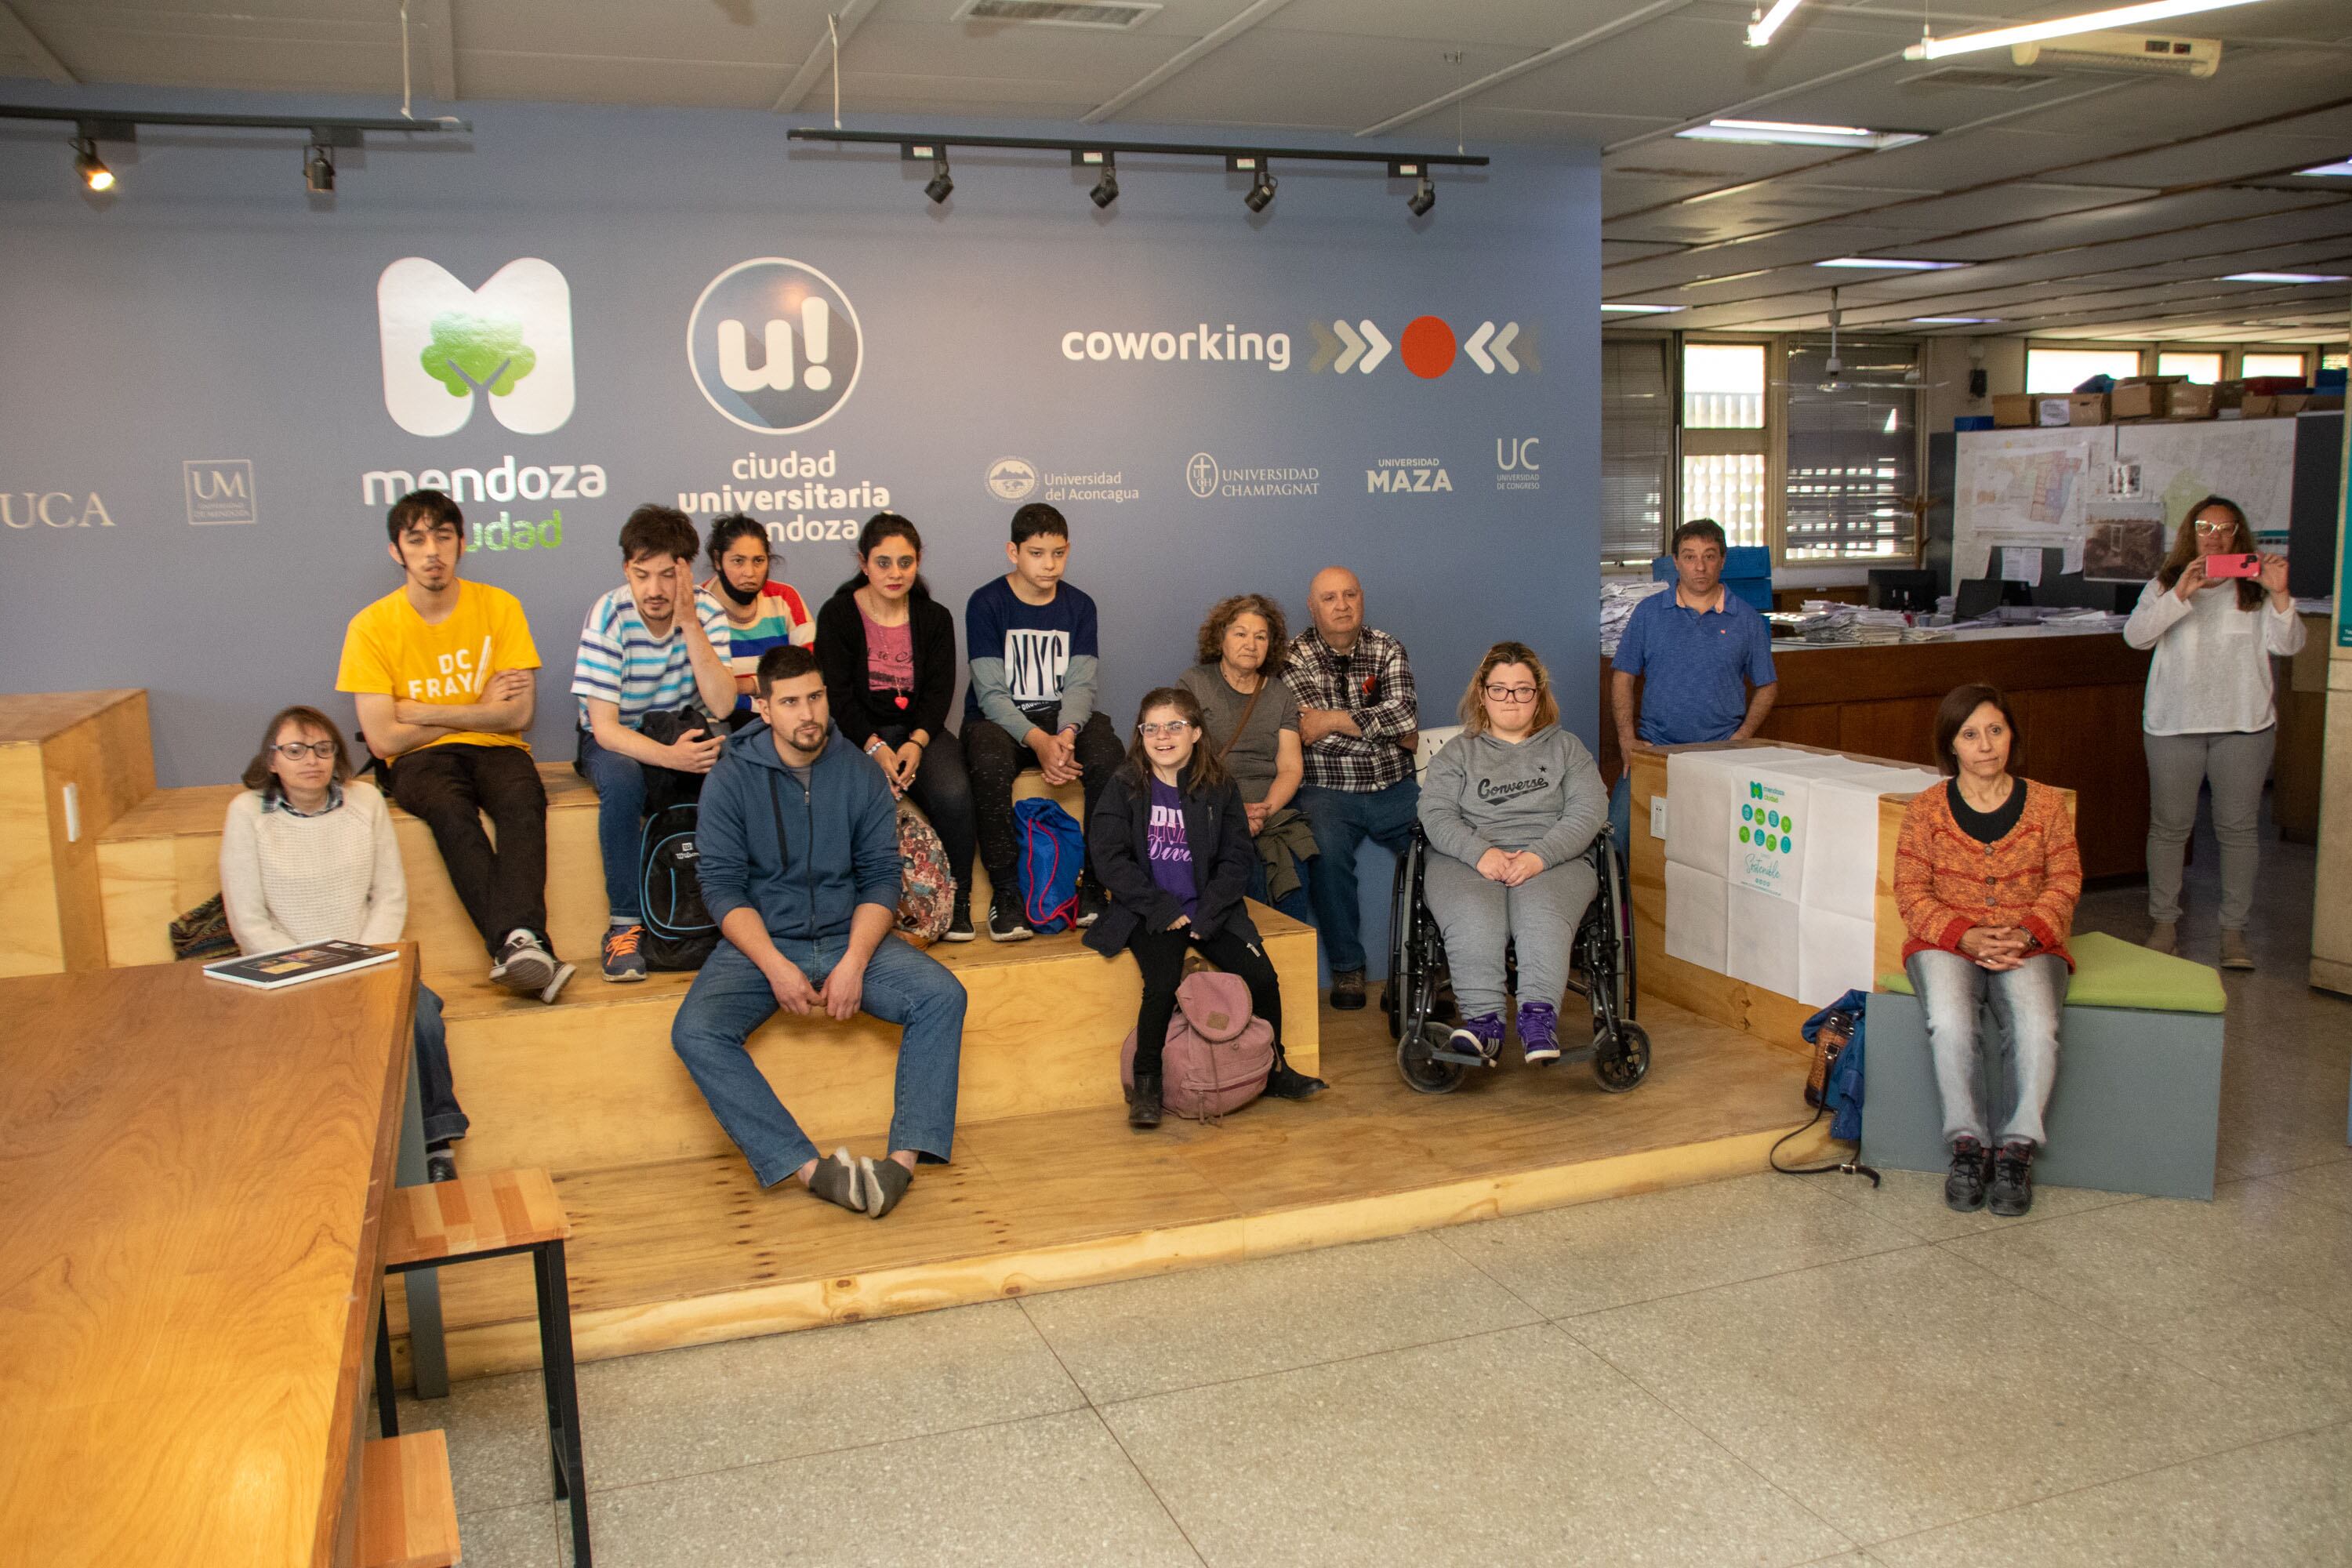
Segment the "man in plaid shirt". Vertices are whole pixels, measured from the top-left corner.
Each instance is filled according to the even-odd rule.
[[[1317,574],[1308,591],[1312,627],[1292,641],[1286,677],[1300,706],[1299,725],[1306,774],[1294,802],[1309,821],[1318,849],[1308,888],[1332,977],[1331,1005],[1346,1011],[1363,1008],[1365,954],[1361,940],[1356,856],[1367,837],[1395,854],[1406,849],[1416,816],[1419,792],[1412,765],[1418,726],[1417,697],[1404,647],[1393,636],[1364,626],[1362,585],[1351,572],[1333,566]]]

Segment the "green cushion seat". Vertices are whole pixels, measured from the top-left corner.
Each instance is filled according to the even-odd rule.
[[[2166,955],[2104,933],[2088,932],[2070,937],[2067,946],[2075,963],[2065,1002],[2067,1006],[2116,1008],[2179,1013],[2223,1014],[2228,998],[2216,969],[2173,955]],[[1881,989],[1906,995],[1915,994],[1907,973],[1898,971],[1880,977]]]

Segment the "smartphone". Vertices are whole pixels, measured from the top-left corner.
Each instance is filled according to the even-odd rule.
[[[2209,578],[2255,578],[2260,574],[2261,558],[2254,553],[2218,553],[2203,558],[2206,574]]]

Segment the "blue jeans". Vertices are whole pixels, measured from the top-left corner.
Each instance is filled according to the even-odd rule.
[[[749,1035],[779,1010],[767,978],[732,942],[722,940],[701,969],[673,1023],[672,1042],[724,1129],[745,1155],[761,1186],[773,1185],[820,1153],[778,1099],[745,1047]],[[951,1151],[966,994],[961,984],[938,962],[889,934],[870,958],[864,977],[862,1011],[901,1026],[889,1150],[915,1150],[924,1159],[945,1163]],[[819,988],[847,950],[846,935],[814,942],[778,938],[778,950]]]
[[[1312,885],[1311,868],[1320,856],[1297,863],[1297,869],[1301,886],[1279,901],[1270,900],[1263,861],[1256,861],[1253,867],[1246,897],[1269,905],[1286,916],[1310,926],[1317,924],[1309,889]]]
[[[429,987],[418,986],[412,1035],[419,1075],[420,1108],[424,1139],[428,1143],[461,1140],[470,1125],[456,1097],[440,999]]]
[[[1945,949],[1915,953],[1905,964],[1924,1015],[1948,1142],[1965,1132],[1985,1144],[2022,1139],[2040,1148],[2044,1142],[2043,1113],[2054,1083],[2059,1054],[2059,1029],[2070,973],[2063,958],[2045,953],[2029,958],[2016,970],[1992,972]],[[1978,1093],[1980,1077],[1988,1077],[1996,1100],[2008,1101],[1997,1141],[1988,1135],[1988,1120]],[[1987,1065],[1979,1016],[1988,1004],[1998,1029],[1999,1055]]]
[[[1325,955],[1332,973],[1362,973],[1367,965],[1361,936],[1357,862],[1358,848],[1367,838],[1397,855],[1408,848],[1418,805],[1418,783],[1410,777],[1370,794],[1316,786],[1302,786],[1294,802],[1308,819],[1320,853],[1308,887]]]
[[[611,921],[621,924],[638,923],[643,916],[640,874],[646,784],[645,764],[600,746],[590,730],[579,730],[575,769],[593,784],[599,797],[599,840]]]

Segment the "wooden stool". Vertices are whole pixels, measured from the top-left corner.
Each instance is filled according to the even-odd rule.
[[[388,1437],[365,1443],[362,1452],[359,1531],[356,1560],[361,1568],[447,1568],[460,1561],[459,1536],[445,1436],[440,1430],[427,1430],[404,1437]]]
[[[588,1518],[564,1249],[571,1225],[546,1171],[523,1169],[394,1189],[384,1213],[385,1268],[387,1274],[527,1252],[532,1253],[555,1494],[570,1505],[575,1568],[591,1568]],[[375,1368],[380,1424],[385,1438],[398,1436],[387,1318],[381,1307]]]

